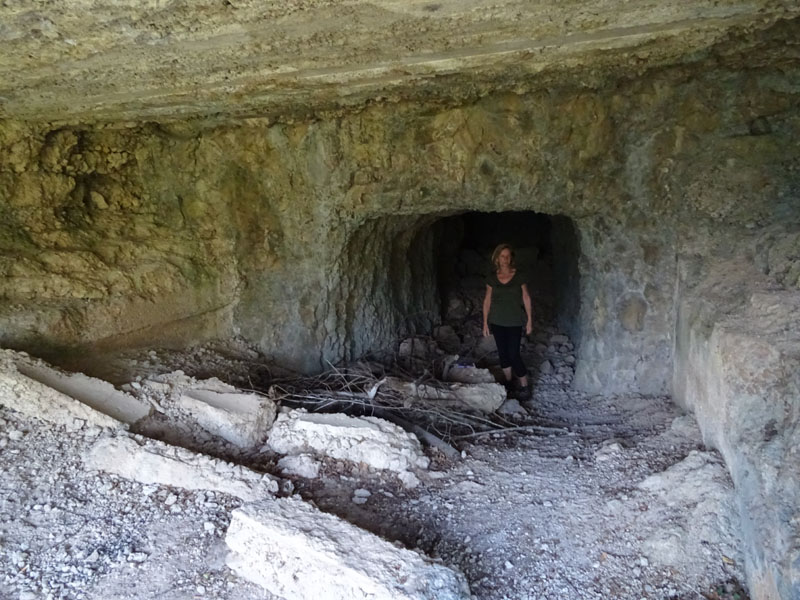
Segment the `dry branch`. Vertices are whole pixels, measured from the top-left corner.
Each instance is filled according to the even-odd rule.
[[[453,401],[411,395],[396,386],[387,385],[387,372],[377,376],[366,368],[338,368],[331,365],[329,370],[316,376],[296,377],[272,381],[266,392],[267,397],[291,407],[301,407],[313,412],[343,412],[358,416],[377,416],[393,422],[418,436],[423,442],[440,450],[448,457],[455,458],[460,454],[450,443],[491,432],[521,430],[500,415],[482,413]],[[393,369],[392,376],[417,385],[424,385],[426,389],[441,389],[444,398],[449,385],[432,377],[427,369],[420,377],[415,379],[397,369]]]

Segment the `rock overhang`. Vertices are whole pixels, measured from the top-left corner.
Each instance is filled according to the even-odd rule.
[[[73,122],[167,120],[201,117],[263,116],[272,119],[290,119],[354,109],[372,101],[464,102],[494,90],[525,91],[566,81],[590,87],[609,79],[636,76],[652,68],[703,60],[712,48],[738,37],[736,60],[745,61],[753,56],[740,48],[758,43],[758,32],[800,15],[800,6],[791,1],[653,2],[628,3],[617,0],[571,3],[508,1],[330,1],[268,3],[244,0],[221,2],[109,2],[105,0],[82,0],[57,9],[37,0],[27,0],[0,7],[0,36],[5,50],[0,58],[0,118],[67,123]]]

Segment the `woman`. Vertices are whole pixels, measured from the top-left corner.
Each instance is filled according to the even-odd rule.
[[[494,269],[487,279],[485,296],[483,304],[483,336],[493,335],[497,346],[501,367],[504,373],[506,386],[511,387],[512,375],[520,379],[518,398],[523,401],[530,399],[531,394],[527,376],[527,371],[520,355],[520,346],[523,324],[527,335],[532,332],[532,306],[526,283],[516,269],[514,261],[514,251],[510,244],[497,245],[492,255]]]

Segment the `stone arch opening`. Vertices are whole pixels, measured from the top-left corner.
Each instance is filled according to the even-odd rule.
[[[462,314],[466,308],[459,304],[458,291],[465,289],[478,291],[478,302],[483,298],[483,279],[491,268],[490,256],[497,243],[506,242],[514,245],[518,267],[528,276],[528,288],[537,301],[537,309],[543,322],[575,332],[574,319],[580,305],[578,263],[579,245],[573,220],[564,216],[543,214],[532,211],[513,211],[494,213],[473,211],[445,218],[436,224],[439,242],[436,264],[442,307],[442,318],[447,318],[448,314]]]
[[[325,304],[335,309],[334,322],[345,323],[334,338],[327,329],[321,333],[323,356],[339,362],[357,359],[374,350],[390,350],[399,337],[436,332],[436,325],[447,325],[448,292],[459,277],[455,267],[462,249],[474,250],[473,259],[484,264],[473,275],[485,276],[491,249],[500,241],[498,231],[511,233],[504,238],[547,262],[533,288],[539,294],[538,337],[531,340],[532,349],[538,348],[529,365],[558,373],[559,365],[571,386],[589,392],[660,394],[665,392],[672,368],[671,345],[674,312],[671,280],[675,272],[673,240],[645,224],[614,219],[602,214],[546,214],[528,210],[520,203],[508,210],[469,211],[465,207],[447,211],[376,215],[352,225],[326,287],[337,296]],[[463,347],[462,342],[480,343],[480,302],[483,291],[481,280],[471,293],[472,331],[462,331],[457,354],[478,360],[483,352]],[[547,366],[543,364],[556,350],[571,363]],[[535,243],[527,241],[526,234],[537,238]]]
[[[493,341],[482,337],[482,305],[485,289],[485,278],[491,267],[490,257],[495,245],[506,240],[516,248],[518,268],[525,272],[534,305],[534,333],[522,342],[526,363],[535,378],[552,383],[569,384],[573,380],[581,331],[579,319],[581,296],[579,272],[580,250],[577,225],[570,217],[527,211],[484,212],[467,211],[454,214],[403,215],[380,217],[362,222],[349,237],[338,268],[341,314],[347,322],[346,334],[329,340],[339,345],[326,349],[345,361],[355,359],[373,350],[387,349],[401,337],[433,334],[442,349],[451,354],[458,354],[464,362],[489,367],[496,365],[497,357]]]
[[[485,278],[491,269],[491,253],[497,244],[507,242],[515,247],[517,266],[525,276],[534,306],[534,333],[522,343],[528,359],[528,367],[537,375],[547,360],[547,374],[563,382],[571,380],[574,369],[574,342],[569,340],[580,331],[577,322],[580,303],[578,260],[580,251],[576,227],[569,217],[527,211],[485,212],[471,211],[442,218],[433,225],[435,241],[434,256],[441,321],[444,327],[453,329],[461,342],[458,348],[448,329],[438,335],[450,351],[466,354],[465,360],[489,366],[496,360],[492,340],[483,339],[481,334],[482,304],[485,291]]]

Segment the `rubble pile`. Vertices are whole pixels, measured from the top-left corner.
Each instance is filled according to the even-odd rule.
[[[244,600],[351,597],[427,598],[513,598],[534,589],[540,598],[681,597],[700,589],[741,589],[735,582],[741,576],[729,482],[718,458],[708,451],[680,460],[700,444],[699,432],[665,398],[592,398],[555,390],[537,398],[536,418],[547,419],[546,436],[520,436],[532,417],[511,397],[494,413],[482,413],[465,405],[448,413],[494,424],[472,436],[452,437],[459,449],[455,458],[424,449],[408,430],[374,416],[315,413],[283,405],[283,398],[235,388],[214,378],[198,379],[179,371],[149,374],[115,389],[94,378],[63,372],[21,353],[3,351],[0,369],[0,447],[5,463],[0,499],[0,538],[7,561],[0,561],[0,596],[25,600],[201,598]],[[379,399],[389,376],[377,372],[366,389],[344,385],[343,371],[335,371],[340,387],[328,390],[328,408]],[[129,424],[101,412],[122,407],[145,406],[144,416]],[[469,388],[471,383],[396,378],[407,383],[453,390]],[[471,379],[485,379],[492,371],[451,361]],[[255,425],[242,426],[241,439],[228,439],[246,414]],[[427,406],[436,399],[405,396],[406,404]],[[525,413],[515,426],[510,420],[515,408]],[[475,389],[495,383],[478,380]]]
[[[199,493],[216,493],[254,503],[234,513],[234,525],[227,541],[236,551],[228,559],[234,570],[288,599],[306,597],[307,587],[286,584],[303,575],[325,573],[332,555],[349,565],[332,583],[329,575],[317,581],[325,595],[324,581],[338,590],[364,590],[365,597],[408,598],[469,598],[469,591],[464,576],[410,551],[400,549],[366,531],[305,505],[301,499],[282,499],[274,508],[277,493],[292,494],[292,483],[255,470],[133,432],[155,430],[154,420],[174,429],[172,439],[193,441],[187,430],[216,440],[218,452],[233,447],[238,451],[258,449],[268,439],[267,451],[298,457],[313,452],[320,456],[395,472],[404,485],[413,486],[419,482],[413,472],[429,465],[418,440],[398,427],[375,417],[354,418],[339,414],[315,415],[302,410],[286,410],[276,419],[276,403],[262,396],[243,392],[214,378],[200,382],[178,371],[125,385],[126,391],[118,391],[108,383],[84,375],[63,373],[22,353],[5,350],[0,365],[0,401],[34,419],[42,419],[73,431],[85,431],[88,444],[80,459],[88,473],[106,473],[145,486],[147,497],[161,485]],[[266,541],[251,537],[258,528],[240,526],[243,518],[284,512],[292,507],[281,526],[284,537],[266,543],[273,553],[279,547],[284,559],[293,561],[273,582],[264,579],[265,549],[250,546]],[[332,554],[322,545],[309,544],[326,558],[319,564],[317,555],[299,551],[285,540],[311,540],[298,515],[308,516],[360,542],[354,546],[345,545]],[[125,560],[134,565],[148,560],[148,552],[131,551]],[[169,512],[183,512],[175,494],[163,499]],[[13,557],[13,565],[22,566],[27,556],[23,551]],[[205,533],[218,531],[216,523],[208,521],[203,525]],[[45,581],[37,588],[49,594],[53,588]],[[34,510],[54,511],[53,506],[36,504]],[[261,529],[278,526],[261,520]],[[67,597],[63,589],[57,597]],[[351,575],[359,572],[356,582]]]

